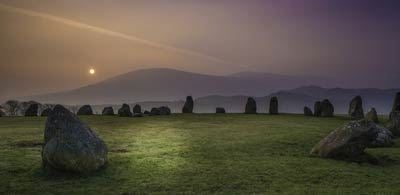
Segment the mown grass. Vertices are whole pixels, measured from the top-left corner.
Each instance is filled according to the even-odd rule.
[[[299,115],[272,115],[216,114],[178,114],[170,116],[161,116],[138,118],[105,117],[101,116],[82,117],[107,143],[110,151],[108,166],[103,170],[86,176],[66,175],[50,175],[41,169],[41,145],[46,117],[0,117],[0,194],[158,194],[180,194],[185,193],[200,194],[273,194],[277,193],[288,194],[400,194],[400,140],[393,148],[375,149],[368,149],[368,153],[382,160],[381,165],[363,164],[311,157],[307,154],[317,142],[335,128],[350,121],[345,117],[323,118],[306,117]]]

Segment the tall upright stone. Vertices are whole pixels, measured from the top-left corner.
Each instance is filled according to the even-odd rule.
[[[249,97],[246,104],[245,110],[245,114],[256,114],[257,112],[257,108],[255,99],[251,97]]]
[[[387,128],[396,136],[400,136],[400,111],[394,111],[390,113],[389,120],[387,124]]]
[[[376,123],[379,123],[378,115],[376,110],[375,108],[371,108],[367,113],[366,115],[366,119],[370,121],[372,121]]]
[[[193,113],[194,103],[192,96],[187,96],[186,99],[186,101],[182,109],[182,113]]]
[[[132,117],[132,113],[130,109],[130,106],[127,104],[123,104],[121,108],[118,111],[118,115],[121,117]]]
[[[395,97],[393,104],[392,110],[391,110],[392,112],[396,111],[400,111],[400,92],[398,92]]]
[[[312,111],[309,107],[305,106],[303,110],[304,111],[304,115],[307,116],[313,116],[313,112]]]
[[[32,117],[33,116],[38,116],[39,104],[35,103],[33,104],[31,104],[25,112],[25,115],[24,116]]]
[[[392,109],[389,115],[389,118],[391,118],[392,113],[397,111],[400,112],[400,92],[399,92],[397,93],[396,93],[393,104]]]
[[[93,115],[93,111],[90,105],[85,105],[83,106],[78,110],[77,115]]]
[[[332,117],[334,114],[334,107],[332,103],[327,99],[324,99],[321,103],[321,116],[324,117]]]
[[[351,101],[349,105],[348,113],[351,119],[354,120],[359,120],[364,118],[364,113],[362,100],[361,96],[355,96]]]
[[[136,104],[133,108],[133,112],[134,114],[141,113],[142,113],[142,110],[140,105],[138,104]]]
[[[275,96],[270,99],[269,112],[271,114],[279,114],[278,111],[278,98]]]
[[[314,105],[314,116],[318,116],[317,117],[321,116],[321,111],[322,113],[321,108],[321,102],[320,101],[316,101]]]
[[[56,105],[53,110],[49,114],[46,124],[44,135],[44,146],[42,150],[42,162],[44,167],[50,170],[57,170],[69,172],[84,173],[91,172],[97,170],[105,165],[107,161],[107,147],[103,140],[99,138],[93,130],[72,113],[60,105]]]

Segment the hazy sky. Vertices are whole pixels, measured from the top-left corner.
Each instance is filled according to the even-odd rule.
[[[0,0],[0,99],[15,96],[71,89],[140,68],[167,67],[197,72],[222,75],[242,71],[253,71],[297,75],[318,75],[348,81],[348,85],[340,87],[372,87],[387,88],[400,87],[400,0],[336,0],[332,1],[316,0],[161,0],[63,0]],[[96,69],[96,76],[90,76],[87,71],[92,67]]]

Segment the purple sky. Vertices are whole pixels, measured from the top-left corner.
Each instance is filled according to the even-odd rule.
[[[218,0],[148,0],[136,1],[116,0],[112,1],[100,0],[88,0],[84,1],[72,0],[43,0],[39,1],[25,0],[1,0],[0,4],[23,9],[19,11],[9,7],[0,6],[0,99],[15,96],[26,95],[70,89],[112,77],[119,74],[141,68],[166,67],[202,73],[222,75],[242,71],[252,71],[296,75],[315,75],[346,81],[348,85],[339,87],[368,87],[389,88],[400,87],[400,0],[336,0],[332,1],[314,0]],[[96,68],[96,76],[87,75],[90,67]],[[65,24],[71,21],[87,26]]]

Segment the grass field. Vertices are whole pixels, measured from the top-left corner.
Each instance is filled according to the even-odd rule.
[[[109,164],[105,169],[87,176],[65,175],[50,175],[41,169],[41,147],[45,118],[37,117],[0,117],[0,194],[130,194],[179,194],[183,193],[202,194],[250,194],[254,193],[271,194],[279,193],[294,194],[400,194],[400,141],[396,139],[396,144],[393,148],[375,149],[367,149],[368,153],[382,160],[381,165],[362,164],[310,157],[308,153],[317,142],[335,128],[349,121],[346,117],[322,118],[306,117],[299,115],[254,115],[232,114],[221,115],[211,114],[200,114],[188,115],[176,114],[178,115],[137,118],[104,117],[100,116],[80,117],[86,122],[105,140],[109,148]]]

